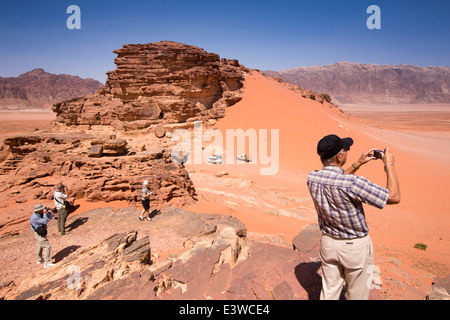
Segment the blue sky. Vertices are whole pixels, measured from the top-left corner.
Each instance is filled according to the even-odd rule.
[[[0,77],[16,76],[35,68],[44,68],[47,72],[73,74],[84,78],[91,77],[102,82],[106,80],[106,72],[115,69],[114,59],[116,55],[112,51],[128,43],[145,43],[170,40],[197,46],[226,58],[237,59],[247,67],[265,70],[279,70],[303,66],[324,65],[342,61],[383,64],[412,64],[424,66],[450,66],[450,0],[375,0],[255,1],[251,0],[205,1],[159,1],[81,0],[27,1],[0,1]],[[73,4],[81,8],[81,30],[69,30],[65,24],[70,15],[66,13],[67,7]],[[369,30],[365,24],[370,15],[365,12],[370,5],[378,5],[381,10],[381,30]]]

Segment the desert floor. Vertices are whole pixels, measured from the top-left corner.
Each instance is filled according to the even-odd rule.
[[[375,250],[375,263],[382,280],[380,292],[385,299],[422,299],[429,292],[433,278],[439,276],[444,277],[449,274],[450,258],[450,207],[446,190],[450,176],[450,106],[378,106],[374,105],[341,107],[353,115],[343,114],[331,106],[303,98],[286,88],[282,83],[256,73],[248,76],[244,90],[244,99],[228,109],[225,117],[217,121],[215,126],[225,139],[227,129],[268,129],[268,138],[258,136],[257,154],[251,163],[228,163],[214,165],[204,162],[185,165],[196,188],[196,204],[184,208],[193,212],[227,214],[237,217],[246,224],[250,236],[259,239],[270,237],[271,241],[288,246],[301,229],[308,224],[317,222],[315,210],[306,185],[308,172],[321,168],[320,160],[315,152],[318,140],[327,134],[334,133],[342,137],[351,136],[355,142],[349,153],[348,166],[357,160],[362,152],[375,147],[381,149],[389,147],[395,156],[402,195],[402,203],[379,210],[365,205],[367,220]],[[32,131],[36,128],[45,129],[55,117],[51,112],[27,112],[0,112],[0,140],[7,134]],[[371,161],[361,168],[357,173],[385,187],[386,178],[381,161]],[[273,145],[278,146],[279,162],[276,174],[262,176],[261,169],[270,166],[263,161],[261,147],[265,142],[269,151]],[[79,213],[93,208],[112,205],[104,203],[89,203],[80,200]],[[217,150],[221,146],[229,153],[240,154],[236,147],[226,148],[226,141],[214,141]],[[418,250],[413,246],[419,242],[427,245],[427,250]],[[214,144],[207,139],[202,141],[205,151]],[[277,129],[279,133],[279,143],[269,135]],[[7,210],[25,209],[22,204]],[[126,203],[115,203],[114,206],[123,207]],[[276,161],[273,153],[270,165]],[[7,214],[6,210],[0,210],[0,214]]]

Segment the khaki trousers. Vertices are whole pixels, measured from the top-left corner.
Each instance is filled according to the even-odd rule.
[[[45,264],[53,262],[51,260],[51,246],[46,236],[41,236],[34,232],[34,236],[37,241],[36,253],[38,258],[38,261],[42,263],[43,261]]]
[[[322,289],[320,297],[321,300],[338,300],[345,282],[346,282],[348,287],[346,297],[349,300],[368,300],[370,291],[372,285],[374,260],[373,255],[373,245],[369,236],[361,238],[347,240],[337,239],[331,237],[323,234],[321,238],[320,249],[320,256],[322,263]]]
[[[65,234],[65,227],[67,216],[68,214],[67,209],[63,208],[57,210],[58,212],[58,232],[62,233],[60,234]]]

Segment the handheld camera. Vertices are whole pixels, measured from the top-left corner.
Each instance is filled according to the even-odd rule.
[[[385,151],[377,149],[377,150],[372,151],[374,152],[373,156],[377,159],[382,159],[384,155]]]

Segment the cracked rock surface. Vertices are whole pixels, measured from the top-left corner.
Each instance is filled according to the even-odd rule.
[[[150,222],[138,222],[133,208],[117,209],[107,208],[95,210],[71,218],[90,220],[89,226],[80,224],[71,234],[73,241],[95,231],[94,226],[112,225],[109,229],[101,228],[101,236],[106,236],[101,242],[84,244],[57,262],[54,267],[43,269],[38,268],[17,285],[13,282],[5,283],[0,292],[0,298],[9,299],[198,299],[308,299],[321,281],[317,271],[319,262],[317,248],[309,247],[302,251],[298,249],[302,242],[309,243],[309,237],[317,237],[320,232],[317,227],[311,226],[297,237],[295,247],[283,247],[266,242],[262,243],[248,239],[245,225],[235,217],[212,214],[198,214],[174,207],[162,209]],[[159,243],[163,233],[166,239]],[[163,255],[163,251],[176,253]],[[117,232],[121,228],[129,231]],[[53,234],[50,228],[50,242]]]

